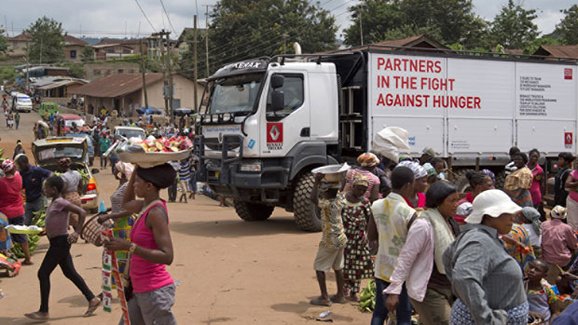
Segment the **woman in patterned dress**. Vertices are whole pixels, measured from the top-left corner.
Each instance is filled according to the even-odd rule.
[[[369,180],[363,176],[357,175],[353,181],[352,185],[342,198],[344,201],[342,212],[342,216],[347,242],[344,253],[345,260],[344,265],[345,292],[348,292],[349,299],[353,301],[358,301],[357,293],[360,291],[360,281],[363,279],[373,278],[373,262],[369,251],[366,230],[368,220],[372,217],[371,212],[371,206],[370,201],[363,196],[369,185]]]

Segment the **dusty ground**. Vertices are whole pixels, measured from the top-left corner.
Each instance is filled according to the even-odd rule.
[[[312,265],[320,234],[300,232],[294,225],[291,215],[281,210],[276,210],[270,221],[255,223],[242,222],[235,214],[233,208],[220,208],[215,201],[199,196],[197,200],[187,203],[170,203],[169,208],[173,243],[175,248],[175,261],[168,269],[178,284],[174,312],[180,324],[312,324],[316,315],[325,310],[332,310],[334,323],[369,324],[370,315],[361,313],[353,304],[337,305],[327,308],[311,306],[308,301],[319,293]],[[40,247],[33,256],[34,265],[24,267],[16,278],[0,278],[0,287],[6,295],[0,302],[0,324],[24,324],[33,323],[23,318],[24,313],[37,310],[39,303],[39,286],[36,274],[47,247],[47,239],[42,239]],[[80,293],[57,269],[52,275],[52,288],[50,300],[50,324],[117,324],[120,316],[120,307],[116,303],[112,314],[99,310],[97,315],[89,318],[81,318],[88,304]],[[76,268],[95,293],[99,292],[101,249],[88,244],[81,243],[73,246],[72,251]],[[22,114],[20,130],[7,131],[3,116],[0,120],[0,147],[5,150],[5,156],[11,157],[16,139],[23,139],[28,153],[33,139],[32,126],[38,114]],[[108,197],[117,185],[110,172],[106,170],[96,175],[101,197],[108,201]],[[331,292],[336,289],[331,275],[329,285]]]

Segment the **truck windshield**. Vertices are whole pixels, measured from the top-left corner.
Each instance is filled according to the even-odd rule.
[[[251,74],[220,79],[214,82],[210,100],[207,109],[207,114],[238,113],[252,111],[259,92],[262,79],[264,75],[262,72],[257,74]]]

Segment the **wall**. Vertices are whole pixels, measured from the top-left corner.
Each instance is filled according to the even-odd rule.
[[[139,64],[133,63],[120,62],[118,63],[93,63],[84,65],[85,79],[90,80],[90,81],[110,75],[124,73],[137,73],[140,71]]]

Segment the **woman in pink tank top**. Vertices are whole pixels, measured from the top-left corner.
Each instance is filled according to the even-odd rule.
[[[165,200],[160,199],[159,190],[171,186],[176,176],[175,171],[168,163],[150,168],[137,167],[130,179],[125,193],[123,209],[139,214],[139,218],[134,223],[130,236],[131,242],[121,239],[113,238],[105,245],[108,250],[127,250],[131,253],[129,266],[130,282],[133,294],[127,295],[129,315],[132,324],[177,324],[171,309],[174,303],[175,291],[174,281],[166,269],[166,265],[170,265],[173,260],[173,247],[168,225],[168,214]],[[135,195],[142,200],[135,199]]]

